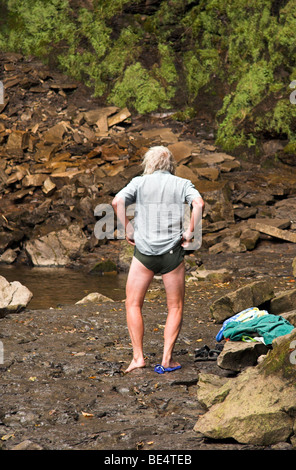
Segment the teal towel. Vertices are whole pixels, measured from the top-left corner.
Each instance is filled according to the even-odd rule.
[[[269,314],[261,317],[256,318],[252,320],[243,322],[231,322],[227,324],[223,332],[223,336],[233,341],[238,341],[242,340],[242,336],[247,335],[251,336],[253,335],[262,337],[266,345],[270,345],[275,338],[281,336],[285,335],[291,332],[295,328],[292,324],[282,317],[278,315]]]

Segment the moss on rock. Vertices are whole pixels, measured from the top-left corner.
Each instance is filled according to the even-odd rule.
[[[295,385],[296,373],[296,328],[290,334],[278,338],[274,340],[272,344],[273,348],[268,354],[264,361],[258,367],[267,375],[276,375],[282,378]]]

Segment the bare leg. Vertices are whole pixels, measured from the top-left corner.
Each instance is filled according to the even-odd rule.
[[[175,367],[181,364],[173,360],[173,350],[182,326],[183,312],[185,288],[185,266],[183,261],[177,268],[163,276],[163,280],[166,292],[167,299],[168,313],[164,334],[164,344],[163,355],[161,364],[165,367]]]
[[[125,372],[129,372],[133,369],[146,366],[143,353],[143,344],[144,326],[142,314],[142,308],[146,292],[154,276],[154,272],[148,269],[139,261],[134,257],[133,257],[128,277],[126,288],[126,309],[127,323],[132,344],[133,350],[133,359]]]

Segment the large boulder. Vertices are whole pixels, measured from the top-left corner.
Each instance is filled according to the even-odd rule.
[[[214,302],[210,307],[210,312],[213,319],[218,323],[222,323],[225,319],[229,318],[239,312],[251,307],[257,307],[272,299],[274,295],[273,286],[267,281],[255,281],[225,295]]]
[[[296,426],[295,415],[296,397],[295,393],[296,363],[295,347],[296,343],[296,328],[290,334],[280,337],[273,341],[273,347],[257,367],[248,367],[236,377],[221,381],[205,379],[200,375],[198,385],[197,397],[206,408],[206,413],[200,416],[193,430],[200,436],[219,440],[232,438],[240,443],[266,446],[288,441],[295,442],[295,434]]]
[[[27,306],[33,296],[32,292],[28,288],[24,286],[18,281],[9,282],[2,276],[0,276],[0,317],[2,317],[9,313],[14,313],[18,312]]]
[[[83,251],[87,243],[87,238],[78,224],[72,224],[67,228],[57,231],[51,232],[37,239],[26,242],[25,247],[26,251],[29,256],[31,261],[34,266],[66,266],[77,256]]]
[[[271,299],[270,303],[269,312],[273,314],[281,314],[281,313],[290,311],[295,309],[296,303],[296,289],[288,289],[290,290],[283,291],[276,294],[274,298]]]
[[[219,355],[217,359],[217,364],[220,368],[237,372],[241,371],[247,367],[256,365],[259,357],[268,353],[269,348],[261,342],[226,341],[222,351]]]

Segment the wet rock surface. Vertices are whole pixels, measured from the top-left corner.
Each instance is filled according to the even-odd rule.
[[[215,345],[215,337],[221,326],[213,322],[210,315],[209,306],[222,295],[242,286],[250,279],[267,279],[273,284],[276,293],[289,290],[293,284],[290,270],[291,248],[292,244],[266,246],[255,258],[249,252],[221,259],[209,256],[205,261],[211,268],[216,268],[219,263],[235,270],[244,265],[244,271],[231,282],[220,283],[201,281],[187,287],[183,327],[176,346],[176,357],[182,365],[182,370],[158,376],[153,370],[154,366],[161,358],[166,310],[165,296],[161,281],[156,279],[151,286],[144,304],[146,368],[136,370],[124,376],[123,372],[131,359],[131,347],[125,320],[124,302],[108,302],[61,306],[55,309],[29,310],[16,314],[10,314],[1,320],[1,340],[4,347],[4,361],[1,367],[1,423],[2,449],[11,449],[24,442],[30,441],[32,445],[45,449],[150,450],[173,449],[178,450],[221,449],[244,449],[253,450],[263,447],[199,438],[193,429],[198,417],[206,412],[197,399],[197,386],[200,372],[217,375],[217,381],[234,376],[233,372],[219,368],[216,361],[194,362],[194,351],[205,343],[212,349]],[[273,277],[270,273],[275,262],[281,256],[281,260]]]

